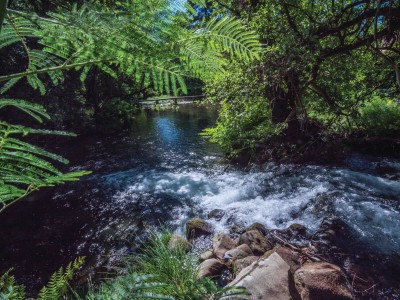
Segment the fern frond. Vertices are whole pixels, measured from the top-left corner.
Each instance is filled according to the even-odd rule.
[[[21,285],[17,285],[15,281],[15,277],[11,275],[10,274],[12,270],[13,269],[10,269],[1,276],[0,277],[0,299],[3,300],[25,300],[25,287]]]
[[[25,136],[34,134],[69,135],[74,135],[67,132],[36,129],[19,125],[12,125],[0,120],[0,212],[23,197],[42,187],[55,185],[77,180],[82,176],[90,173],[86,171],[72,172],[64,174],[58,170],[50,160],[65,164],[69,162],[60,156],[28,143],[21,140],[18,136]],[[21,110],[40,122],[50,117],[43,107],[23,100],[7,99],[0,99],[0,109],[11,106]]]
[[[82,265],[84,261],[84,257],[80,257],[69,263],[65,269],[62,267],[52,275],[47,285],[42,288],[38,296],[38,300],[52,300],[59,299],[67,293],[70,281],[72,280],[75,273]]]

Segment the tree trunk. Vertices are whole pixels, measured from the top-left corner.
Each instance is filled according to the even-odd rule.
[[[270,103],[272,110],[272,121],[274,124],[283,123],[288,123],[287,133],[290,135],[296,135],[300,133],[301,128],[297,113],[297,109],[301,102],[300,83],[299,77],[297,72],[293,70],[289,70],[286,75],[284,79],[287,88],[287,92],[278,84],[275,85],[267,92]]]

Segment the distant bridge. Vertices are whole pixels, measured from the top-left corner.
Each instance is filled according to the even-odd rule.
[[[206,97],[206,95],[196,95],[194,96],[180,96],[161,98],[156,98],[152,99],[150,98],[140,102],[140,104],[145,104],[143,105],[150,104],[156,104],[156,105],[161,103],[170,102],[176,105],[180,103],[178,101],[182,100],[191,102],[200,101]]]

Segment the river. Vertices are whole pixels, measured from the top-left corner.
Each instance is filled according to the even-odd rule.
[[[211,220],[217,231],[227,231],[233,224],[248,225],[259,221],[269,228],[284,229],[295,222],[305,225],[311,234],[318,232],[322,222],[328,218],[342,221],[347,231],[340,240],[341,252],[349,253],[348,257],[342,255],[336,262],[346,269],[349,264],[371,264],[371,268],[377,268],[376,263],[381,264],[380,273],[372,279],[383,298],[395,299],[400,279],[400,182],[377,176],[373,167],[383,159],[354,154],[339,166],[283,165],[265,164],[244,170],[228,164],[218,146],[210,143],[198,135],[200,131],[214,124],[217,115],[215,109],[188,104],[173,109],[146,111],[136,116],[130,129],[112,135],[80,137],[59,146],[61,153],[71,160],[71,170],[92,170],[93,174],[77,182],[41,191],[9,208],[0,217],[0,273],[13,266],[18,282],[26,284],[30,290],[37,290],[55,270],[78,256],[86,256],[87,272],[101,270],[117,261],[123,253],[130,252],[147,227],[164,225],[182,233],[186,219],[196,216],[206,218],[208,212],[214,209],[222,209],[226,213],[219,221]],[[394,161],[383,160],[394,168],[400,169],[400,164]]]

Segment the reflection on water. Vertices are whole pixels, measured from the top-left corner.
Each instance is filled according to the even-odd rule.
[[[115,255],[129,249],[129,245],[143,232],[144,227],[161,224],[173,227],[181,232],[186,219],[196,215],[203,217],[214,208],[223,209],[226,213],[220,221],[212,221],[216,229],[223,231],[237,223],[248,225],[254,222],[264,223],[268,228],[285,228],[294,223],[305,224],[311,231],[316,231],[325,217],[337,217],[349,225],[355,233],[352,242],[361,244],[365,251],[389,254],[400,251],[400,226],[399,209],[400,183],[372,175],[365,169],[350,169],[318,166],[275,166],[271,164],[255,168],[250,172],[240,171],[226,164],[218,147],[199,137],[200,130],[212,125],[216,118],[216,110],[185,105],[176,111],[145,112],[136,117],[131,130],[107,137],[87,137],[65,147],[75,169],[90,169],[94,171],[92,175],[79,182],[43,191],[11,208],[0,219],[0,272],[14,266],[18,279],[32,287],[36,287],[62,264],[79,255],[85,255],[89,264],[95,269],[104,261],[103,255]]]

